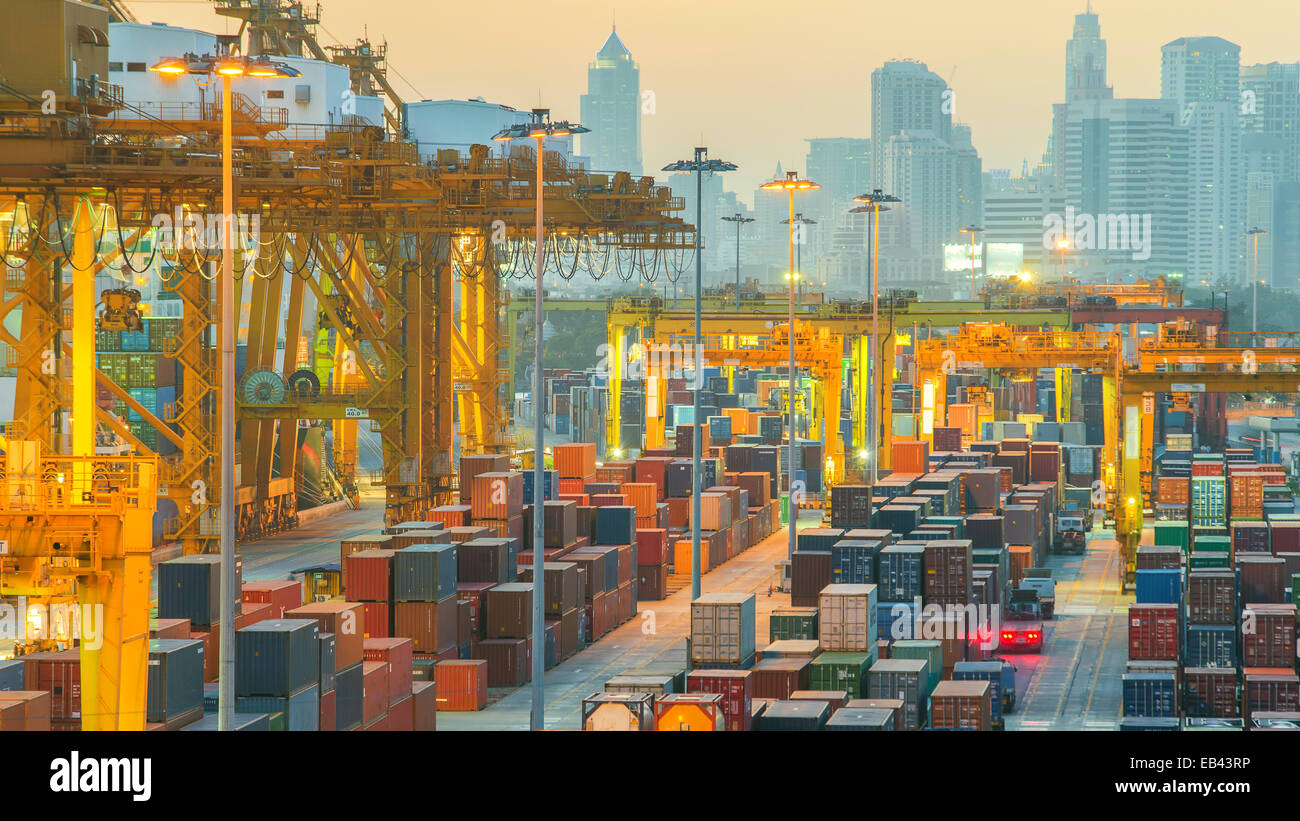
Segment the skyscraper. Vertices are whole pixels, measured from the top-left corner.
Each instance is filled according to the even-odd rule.
[[[581,123],[592,131],[581,136],[580,152],[590,158],[592,170],[603,172],[628,171],[634,176],[642,175],[639,68],[613,29],[588,69],[588,92],[581,97],[580,106]]]
[[[881,246],[890,250],[881,255],[880,282],[937,282],[943,270],[943,245],[958,239],[956,154],[947,142],[928,130],[903,132],[888,139],[882,153],[884,190],[902,199],[888,219],[881,218]]]
[[[1175,39],[1162,48],[1161,97],[1178,105],[1180,122],[1188,131],[1188,205],[1187,262],[1189,275],[1221,282],[1241,282],[1245,274],[1245,183],[1241,155],[1239,46],[1216,36]]]
[[[1075,16],[1072,38],[1066,43],[1065,88],[1065,102],[1053,105],[1053,125],[1048,154],[1051,159],[1052,175],[1057,187],[1064,187],[1064,174],[1065,126],[1068,105],[1077,101],[1112,99],[1114,90],[1107,84],[1107,44],[1101,37],[1099,19],[1091,10],[1089,3],[1084,13]]]
[[[1288,184],[1300,181],[1300,63],[1283,64],[1275,62],[1242,67],[1240,77],[1241,95],[1239,116],[1242,132],[1242,158],[1246,183],[1245,204],[1247,228],[1262,227],[1270,233],[1256,237],[1259,249],[1258,270],[1260,279],[1277,287],[1295,288],[1297,284],[1296,277],[1288,268],[1294,257],[1276,252],[1300,244],[1300,235],[1290,237],[1287,232],[1295,230],[1285,218],[1286,204],[1281,198],[1294,189]],[[1254,245],[1251,241],[1245,251],[1252,256],[1246,261],[1253,266]]]
[[[871,73],[871,138],[872,160],[871,178],[876,185],[884,181],[885,157],[889,139],[906,131],[929,131],[945,144],[950,142],[956,100],[943,78],[928,69],[924,63],[913,61],[889,61]]]

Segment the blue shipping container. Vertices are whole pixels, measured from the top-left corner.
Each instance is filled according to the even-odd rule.
[[[360,726],[363,720],[363,670],[364,662],[358,662],[350,667],[337,671],[335,678],[336,698],[335,702],[336,720],[336,731],[350,730]]]
[[[1150,674],[1123,674],[1122,682],[1123,715],[1128,716],[1148,718],[1177,718],[1176,703],[1177,705],[1175,678],[1173,674],[1165,673],[1152,673]]]
[[[209,553],[179,557],[158,564],[158,594],[157,617],[163,619],[189,619],[196,629],[217,624],[220,610],[220,557]]]
[[[595,527],[596,543],[603,545],[622,545],[635,544],[636,518],[636,508],[632,506],[603,506],[595,509]]]
[[[911,603],[923,595],[925,578],[924,571],[924,547],[908,545],[888,545],[881,550],[878,557],[878,579],[880,601]]]
[[[154,639],[149,642],[147,685],[147,722],[165,723],[203,707],[204,666],[203,642],[198,640]]]
[[[850,540],[841,540],[832,547],[832,583],[845,584],[876,584],[876,558],[881,548],[880,541]]]
[[[241,697],[236,699],[236,710],[244,713],[273,712],[282,712],[284,716],[285,729],[291,731],[319,731],[319,689],[317,685],[312,685],[286,698],[268,697]]]
[[[24,662],[20,659],[0,661],[0,691],[24,690],[25,686]]]
[[[1136,603],[1141,604],[1181,604],[1183,587],[1182,571],[1178,569],[1143,569],[1136,572]]]
[[[230,730],[239,731],[269,731],[269,715],[265,713],[235,713]],[[182,731],[210,731],[214,732],[218,730],[218,717],[215,712],[206,715],[202,718],[181,728]]]
[[[393,593],[395,602],[438,602],[455,595],[457,579],[457,544],[417,544],[396,551],[393,560]]]
[[[890,602],[882,602],[877,604],[877,634],[878,640],[911,640],[915,638],[916,626],[916,609],[914,603]]]
[[[286,698],[308,686],[319,683],[321,648],[317,621],[313,619],[269,619],[236,631],[236,696],[264,696]]]
[[[1237,629],[1235,625],[1188,625],[1185,636],[1183,664],[1187,667],[1208,667],[1233,668],[1237,666],[1236,634]]]

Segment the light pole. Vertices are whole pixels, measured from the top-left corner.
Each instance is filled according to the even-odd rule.
[[[1260,235],[1269,233],[1265,228],[1253,227],[1244,233],[1245,235],[1252,238],[1253,244],[1252,287],[1252,344],[1254,344],[1253,335],[1257,333],[1257,286],[1259,281],[1258,274],[1258,246]]]
[[[531,111],[530,121],[505,127],[492,137],[501,142],[522,138],[532,138],[536,141],[535,172],[535,340],[533,404],[534,416],[534,460],[532,598],[532,655],[531,662],[532,702],[530,714],[530,728],[537,731],[544,730],[544,664],[545,660],[544,611],[545,576],[544,559],[544,433],[542,407],[543,375],[543,296],[545,251],[543,218],[544,140],[548,137],[562,137],[580,133],[587,133],[591,130],[568,121],[552,122],[549,109],[536,108]]]
[[[773,180],[761,186],[761,190],[784,191],[788,194],[789,232],[789,272],[786,277],[789,283],[788,341],[789,349],[788,402],[788,463],[787,468],[788,558],[792,559],[796,544],[797,501],[796,496],[795,467],[796,418],[795,407],[796,384],[795,343],[795,284],[799,276],[795,263],[794,220],[794,192],[821,189],[820,185],[809,180],[799,179],[797,171],[788,171],[784,179]]]
[[[801,249],[806,240],[803,226],[817,224],[815,220],[803,217],[802,213],[796,213],[792,219],[781,220],[781,224],[788,224],[792,221],[799,226],[798,239],[796,243],[795,270],[799,275],[798,280],[796,305],[800,310],[802,306],[802,288],[803,282],[801,266]]]
[[[220,457],[219,549],[220,561],[218,651],[219,665],[218,688],[218,731],[232,730],[235,703],[234,602],[237,596],[234,560],[235,540],[235,489],[234,469],[235,423],[235,320],[232,234],[234,230],[233,197],[232,79],[239,77],[270,78],[300,77],[300,72],[283,63],[274,62],[264,57],[250,57],[230,54],[239,41],[234,35],[218,36],[217,53],[164,58],[149,68],[165,76],[198,75],[209,76],[215,73],[221,79],[222,155],[222,266],[220,278],[220,315],[221,389],[218,393]]]
[[[731,217],[722,217],[723,221],[733,222],[736,226],[736,293],[735,298],[736,306],[736,310],[740,311],[740,292],[741,278],[740,255],[740,236],[742,224],[755,221],[754,219],[746,217],[739,212]]]
[[[702,180],[705,173],[718,173],[737,169],[736,165],[726,161],[707,158],[707,147],[695,147],[693,159],[674,162],[664,167],[663,171],[676,172],[686,171],[694,172],[697,184],[697,215],[695,237],[695,259],[694,360],[692,432],[693,436],[692,459],[692,515],[691,530],[692,544],[691,601],[699,598],[701,591],[701,497],[702,489],[701,472],[702,432],[700,414],[700,394],[703,378],[703,365],[701,329],[702,317]],[[739,277],[739,257],[737,252],[737,277]],[[739,236],[739,221],[736,230]]]
[[[1060,254],[1060,282],[1064,283],[1066,279],[1065,258],[1066,252],[1069,248],[1069,240],[1063,237],[1057,240],[1056,247]]]
[[[878,481],[878,447],[881,436],[879,429],[877,406],[880,400],[881,388],[877,387],[878,355],[879,343],[878,313],[879,269],[878,263],[879,251],[879,216],[882,210],[890,210],[884,203],[901,203],[901,199],[890,194],[886,194],[880,189],[875,189],[870,193],[854,197],[854,201],[866,203],[865,207],[873,212],[873,225],[869,226],[868,237],[872,262],[872,331],[870,345],[869,385],[873,393],[868,406],[870,418],[870,438],[869,455],[872,485]]]
[[[977,300],[976,287],[976,265],[975,261],[976,249],[976,241],[977,235],[985,230],[981,227],[971,225],[960,229],[960,233],[970,235],[971,290],[971,301]]]

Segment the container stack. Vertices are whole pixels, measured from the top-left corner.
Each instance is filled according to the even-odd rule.
[[[333,685],[335,710],[334,729],[341,731],[358,729],[363,726],[364,710],[364,607],[359,603],[341,601],[309,602],[288,612],[284,621],[310,620],[316,623],[318,637],[327,635],[332,637],[332,644],[327,640],[323,643],[318,640],[315,670],[319,679],[324,680],[329,672],[328,651],[322,652],[319,648],[333,646]],[[292,655],[291,660],[300,658]]]
[[[158,619],[188,619],[190,630],[189,638],[201,641],[204,647],[205,681],[215,681],[219,667],[217,635],[220,617],[220,557],[208,554],[198,554],[176,558],[158,564]],[[244,627],[241,580],[242,562],[236,556],[236,596],[232,611],[236,614],[235,629]]]
[[[417,544],[395,551],[392,560],[393,576],[392,637],[412,639],[414,657],[445,659],[460,657],[463,644],[472,644],[468,611],[462,632],[457,593],[459,544]]]
[[[474,475],[472,482],[474,488],[470,501],[472,512],[471,523],[476,526],[487,527],[499,538],[507,538],[522,542],[524,525],[523,508],[525,502],[524,483],[524,474],[517,471],[486,471]]]
[[[296,731],[314,731],[321,728],[321,677],[322,647],[318,620],[298,617],[291,618],[267,620],[236,631],[236,711],[242,713],[267,713],[272,729]]]

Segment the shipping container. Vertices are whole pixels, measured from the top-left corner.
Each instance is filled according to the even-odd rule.
[[[650,731],[655,729],[654,706],[654,697],[647,693],[619,693],[604,692],[592,694],[582,701],[582,730],[587,731]]]
[[[993,729],[992,706],[993,685],[987,681],[941,681],[930,695],[928,712],[931,729],[987,731]]]
[[[712,593],[703,595],[692,602],[690,655],[693,666],[709,666],[747,667],[752,663],[755,647],[755,598],[753,594]]]
[[[487,706],[488,692],[488,662],[482,658],[439,661],[434,668],[436,688],[437,709],[449,711],[477,711]]]

